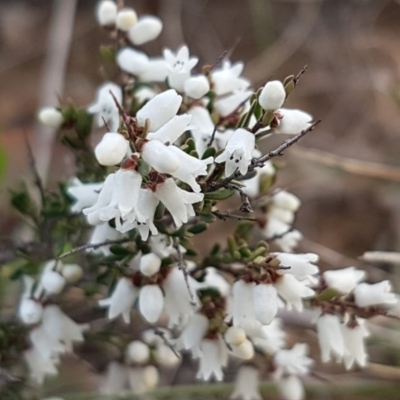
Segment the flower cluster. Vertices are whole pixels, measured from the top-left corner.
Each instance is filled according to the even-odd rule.
[[[306,308],[317,309],[319,317],[316,322],[322,361],[329,361],[332,356],[349,368],[356,364],[363,368],[367,363],[367,354],[364,340],[368,333],[365,320],[376,315],[386,315],[396,300],[388,281],[372,284],[363,282],[366,273],[353,267],[320,273],[317,253],[293,253],[303,235],[293,227],[301,202],[294,194],[276,187],[277,169],[272,159],[316,127],[309,113],[283,107],[302,75],[268,82],[256,91],[242,75],[243,63],[233,63],[225,58],[196,72],[199,62],[185,45],[176,50],[164,49],[161,57],[150,57],[137,47],[155,39],[162,30],[161,20],[151,16],[138,17],[133,8],[121,7],[111,0],[102,0],[96,8],[96,18],[112,41],[120,76],[99,86],[94,102],[85,110],[43,108],[39,115],[41,122],[59,130],[62,141],[72,149],[77,158],[77,175],[62,188],[69,205],[61,237],[69,240],[52,248],[53,257],[44,260],[37,279],[25,275],[26,287],[19,306],[20,321],[29,327],[30,348],[23,354],[32,377],[41,384],[47,375],[56,375],[61,354],[72,351],[74,343],[84,341],[84,330],[90,327],[76,323],[59,308],[67,285],[76,285],[105,312],[108,328],[100,339],[108,338],[118,349],[118,354],[104,358],[107,368],[100,391],[106,394],[120,393],[128,390],[138,394],[156,388],[163,368],[176,368],[180,363],[180,354],[187,351],[198,363],[197,379],[223,381],[225,368],[232,359],[240,363],[232,399],[261,399],[258,389],[260,359],[266,364],[284,399],[304,399],[303,380],[313,364],[305,342],[288,347],[280,314],[283,309],[301,312]],[[206,254],[200,254],[191,238],[208,230],[210,224],[225,219],[239,220],[236,230]],[[261,140],[275,134],[292,135],[275,150],[262,151]],[[135,321],[131,334],[121,334],[110,320]],[[101,133],[90,141],[92,115]],[[79,232],[68,226],[68,219],[79,222]],[[232,210],[228,211],[224,201],[229,198]],[[76,130],[77,136],[71,137],[71,127]],[[71,264],[61,262],[67,256]]]

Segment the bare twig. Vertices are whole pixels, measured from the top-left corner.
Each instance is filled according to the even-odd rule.
[[[297,85],[299,81],[306,71],[307,71],[308,67],[306,64],[295,77],[294,76],[293,82],[295,86]]]
[[[283,232],[279,234],[274,235],[268,238],[264,239],[267,242],[271,242],[284,237],[285,236],[289,233],[293,231],[293,227],[290,227],[288,230]]]
[[[162,339],[165,345],[171,349],[177,358],[181,358],[180,354],[178,353],[173,345],[167,338],[165,335],[165,332],[157,327],[154,327],[154,333]]]
[[[115,240],[107,240],[103,242],[93,244],[89,243],[78,247],[71,250],[67,252],[63,253],[57,257],[57,260],[61,259],[76,253],[89,249],[97,249],[104,246],[108,245],[117,244],[121,244],[126,243],[132,241],[132,239],[130,238],[123,238],[125,239]]]
[[[208,148],[209,147],[212,145],[215,138],[216,133],[218,128],[218,124],[215,124],[214,129],[211,136],[210,140],[208,144]]]
[[[180,248],[179,242],[180,241],[175,238],[174,237],[173,246],[177,251],[178,259],[178,266],[180,270],[182,270],[189,295],[191,299],[191,305],[195,305],[194,301],[194,297],[191,286],[190,287],[189,280],[189,273],[187,269],[187,266],[184,260],[183,255]]]
[[[226,212],[212,211],[212,215],[213,214],[220,219],[224,220],[229,219],[233,219],[241,221],[241,220],[252,221],[256,222],[258,220],[255,218],[247,217],[245,216],[235,215],[228,212]]]

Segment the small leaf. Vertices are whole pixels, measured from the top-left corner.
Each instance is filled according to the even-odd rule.
[[[319,300],[324,301],[328,301],[338,296],[339,294],[339,292],[332,288],[328,288],[324,290],[317,296],[318,301]]]
[[[208,225],[206,223],[202,222],[198,223],[189,228],[187,231],[194,234],[198,234],[203,232],[207,230],[208,229]]]
[[[203,158],[203,160],[208,158],[209,157],[215,157],[216,153],[216,149],[214,147],[210,147],[206,149],[201,158],[202,160]]]
[[[209,192],[205,194],[205,199],[218,200],[223,200],[227,199],[233,195],[234,193],[234,191],[229,189],[221,189],[214,192]]]
[[[110,247],[110,252],[115,255],[123,256],[127,256],[133,254],[131,250],[119,244],[112,244]]]

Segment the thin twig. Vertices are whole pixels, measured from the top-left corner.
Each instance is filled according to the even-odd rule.
[[[233,184],[230,184],[226,185],[227,190],[228,189],[234,190],[238,192],[241,198],[242,204],[239,209],[242,212],[247,212],[245,213],[253,212],[253,211],[250,200],[248,196],[239,186]]]
[[[270,242],[274,241],[278,239],[280,239],[287,235],[289,233],[293,231],[293,227],[290,227],[288,230],[283,232],[279,234],[276,234],[268,238],[264,239],[266,242]]]
[[[178,257],[178,266],[180,270],[182,270],[189,295],[191,299],[191,304],[195,306],[194,300],[194,296],[191,288],[189,282],[189,274],[187,268],[187,266],[184,260],[183,255],[180,249],[179,241],[175,238],[173,242],[173,247],[176,249]]]
[[[297,85],[299,81],[306,71],[307,71],[308,67],[306,64],[295,77],[294,76],[293,82],[295,86]]]
[[[223,220],[229,219],[233,219],[241,221],[241,220],[252,221],[256,222],[258,220],[255,218],[247,217],[245,216],[235,215],[228,212],[226,212],[212,211],[212,215],[213,214],[217,217]]]
[[[213,142],[214,141],[218,126],[218,124],[215,124],[210,140],[207,147],[208,147],[212,146]]]
[[[103,242],[91,244],[91,243],[86,244],[73,249],[67,252],[63,253],[57,257],[57,260],[61,259],[76,253],[83,251],[87,249],[97,249],[104,246],[108,245],[117,244],[121,244],[126,243],[132,241],[132,239],[130,238],[123,238],[125,239],[115,240],[107,240]]]
[[[171,349],[177,358],[181,359],[181,356],[177,351],[171,342],[166,338],[165,333],[164,331],[157,327],[154,327],[154,333],[162,339],[165,345]]]

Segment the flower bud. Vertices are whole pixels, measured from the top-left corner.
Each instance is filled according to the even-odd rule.
[[[96,10],[96,18],[98,22],[101,26],[110,26],[115,24],[118,11],[117,5],[114,1],[108,0],[104,0],[99,3]]]
[[[131,42],[135,45],[141,45],[147,42],[155,39],[160,33],[162,29],[162,23],[160,19],[156,17],[152,16],[147,16],[139,19],[139,20],[128,32],[128,37]]]
[[[57,109],[54,107],[42,107],[38,114],[38,120],[44,125],[52,128],[57,129],[62,125],[63,121],[63,116],[61,112]]]
[[[250,341],[246,339],[243,343],[238,346],[236,346],[232,345],[232,351],[234,355],[242,359],[247,360],[251,359],[254,355],[254,349],[253,345]]]
[[[41,282],[43,286],[47,293],[52,294],[57,294],[59,293],[63,290],[66,283],[65,279],[62,275],[55,271],[50,270],[45,272],[44,272],[43,276],[42,274]]]
[[[126,350],[126,356],[128,361],[136,363],[144,363],[148,361],[150,355],[150,351],[148,346],[144,343],[142,341],[136,340],[131,342],[128,346]]]
[[[149,277],[157,273],[160,269],[161,264],[161,260],[156,254],[152,253],[148,253],[148,254],[143,255],[140,260],[140,271],[141,271],[143,275],[149,276]]]
[[[279,111],[282,117],[278,126],[273,132],[283,134],[291,134],[296,135],[300,133],[311,125],[312,120],[312,116],[309,114],[300,110],[284,109],[280,109]]]
[[[360,307],[366,307],[374,305],[393,304],[397,302],[395,295],[396,294],[390,293],[392,288],[390,282],[387,280],[374,284],[362,283],[358,284],[354,290],[355,303]]]
[[[246,341],[246,335],[245,331],[241,328],[235,327],[229,327],[224,336],[227,343],[231,345],[238,346],[239,346]]]
[[[118,12],[116,19],[116,25],[119,30],[126,32],[128,31],[136,24],[137,20],[137,15],[135,11],[131,8],[124,8]]]
[[[99,144],[95,147],[95,155],[97,160],[101,165],[108,166],[113,166],[118,164],[122,162],[127,153],[129,146],[128,141],[121,135],[117,133],[106,133],[103,137]]]
[[[82,267],[76,264],[64,264],[62,268],[61,273],[62,275],[65,279],[67,283],[74,283],[78,281],[82,278],[83,274],[83,270]]]
[[[205,95],[210,89],[209,83],[208,79],[204,76],[202,75],[198,75],[200,76],[192,77],[190,78],[185,81],[184,86],[184,91],[186,95],[194,99],[199,99]]]
[[[158,370],[155,366],[151,365],[149,365],[144,368],[143,373],[143,381],[147,388],[147,390],[150,390],[156,387],[159,381],[159,374]]]
[[[173,367],[177,365],[180,361],[180,360],[170,347],[167,346],[163,344],[161,344],[157,346],[155,353],[155,358],[158,364],[164,367]]]
[[[295,375],[291,375],[281,378],[278,382],[279,391],[281,395],[284,400],[301,400],[305,398],[305,393],[303,385],[299,377]]]
[[[284,102],[286,95],[285,89],[283,85],[280,81],[276,80],[277,81],[272,81],[267,83],[262,90],[259,96],[258,101],[261,106],[264,110],[276,110],[280,108]]]
[[[272,200],[274,206],[280,208],[294,212],[296,212],[299,208],[301,204],[301,202],[299,198],[291,193],[288,192],[284,190],[280,190],[275,194],[273,195]]]
[[[42,305],[38,302],[32,299],[28,298],[22,298],[19,308],[19,316],[23,323],[28,324],[34,324],[38,323],[41,319],[43,314],[43,309]]]
[[[122,49],[118,52],[117,59],[117,63],[120,68],[124,71],[130,74],[135,75],[139,75],[143,73],[147,69],[149,62],[149,57],[144,53],[127,47]]]

